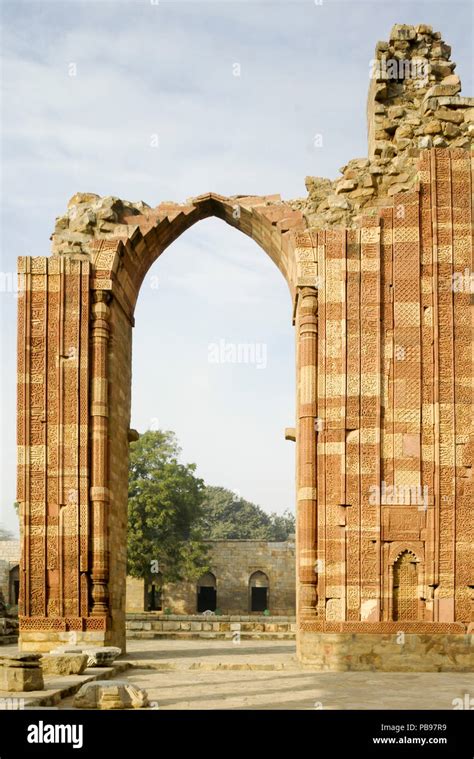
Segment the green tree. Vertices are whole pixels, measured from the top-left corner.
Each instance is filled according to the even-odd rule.
[[[203,508],[203,515],[200,522],[204,533],[208,539],[254,539],[280,541],[286,540],[295,530],[295,517],[287,510],[282,516],[275,513],[268,514],[257,505],[239,497],[226,488],[214,486],[206,486]]]
[[[181,452],[174,433],[162,431],[147,431],[130,445],[128,520],[128,573],[135,577],[148,579],[156,572],[161,572],[164,581],[175,581],[185,579],[195,579],[208,570],[207,551],[198,528],[204,489],[204,482],[195,476],[196,464],[182,464],[177,460]]]

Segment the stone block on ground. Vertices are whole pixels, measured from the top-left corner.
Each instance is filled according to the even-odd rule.
[[[52,653],[44,655],[41,659],[40,663],[44,674],[49,675],[59,675],[64,676],[81,674],[87,667],[89,656],[87,653]]]
[[[0,691],[11,691],[18,692],[42,690],[44,686],[43,673],[39,662],[41,655],[34,653],[22,653],[12,656],[6,656],[0,657]]]
[[[142,708],[149,706],[148,696],[146,691],[124,680],[99,680],[94,682],[90,682],[83,685],[74,698],[74,707],[79,708],[108,710],[117,709]]]
[[[111,665],[114,661],[122,652],[120,648],[112,646],[107,647],[73,646],[64,645],[57,648],[50,652],[53,654],[59,654],[70,653],[79,654],[83,653],[88,655],[87,667],[106,667]]]

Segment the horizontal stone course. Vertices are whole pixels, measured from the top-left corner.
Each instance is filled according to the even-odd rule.
[[[194,615],[185,616],[171,615],[160,615],[159,620],[157,613],[144,613],[140,615],[135,613],[127,615],[126,627],[128,639],[159,637],[183,638],[187,639],[195,637],[208,638],[230,638],[238,632],[243,638],[263,636],[282,636],[294,638],[296,630],[296,617],[277,617],[257,616],[253,618],[247,615],[240,616],[236,615],[205,617]]]
[[[451,671],[470,672],[473,666],[473,657],[469,636],[453,635],[426,635],[406,634],[403,639],[398,635],[375,634],[311,633],[307,632],[299,638],[300,659],[303,665],[321,670],[346,671],[429,672]]]

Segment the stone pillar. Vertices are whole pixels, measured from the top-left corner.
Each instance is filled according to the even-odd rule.
[[[110,311],[109,306],[110,294],[103,291],[95,291],[92,308],[91,351],[91,372],[92,376],[91,389],[91,488],[90,493],[92,524],[92,604],[91,615],[96,616],[106,616],[108,612],[108,592],[107,588],[109,568],[107,537],[107,511],[110,499],[108,485],[108,382],[107,367],[110,330],[109,323]]]
[[[312,287],[304,287],[299,292],[296,323],[297,331],[297,528],[298,615],[303,618],[316,616],[317,599],[317,546],[316,435],[317,402],[317,290]]]

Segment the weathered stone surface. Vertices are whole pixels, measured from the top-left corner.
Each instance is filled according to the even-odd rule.
[[[44,687],[43,674],[40,667],[29,668],[23,667],[6,667],[2,666],[0,669],[0,691],[4,691],[21,692],[42,690]]]
[[[41,654],[32,652],[22,652],[12,655],[5,655],[7,656],[0,655],[0,666],[6,667],[25,668],[33,668],[39,666],[38,663],[41,657]]]
[[[122,652],[120,648],[112,646],[95,647],[87,646],[87,647],[63,645],[53,650],[50,654],[70,654],[79,655],[83,654],[87,655],[87,667],[103,667],[110,666],[114,661]]]
[[[442,79],[442,85],[452,85],[459,86],[460,89],[461,87],[461,82],[459,76],[454,74],[451,74]]]
[[[79,708],[109,710],[147,707],[149,705],[147,693],[144,689],[138,688],[126,681],[114,680],[104,680],[91,682],[84,684],[74,698],[74,707]]]
[[[64,676],[80,674],[86,669],[89,657],[86,653],[53,653],[45,655],[41,658],[41,665],[44,674],[50,675],[55,674]]]
[[[431,25],[421,24],[415,26],[415,30],[417,34],[421,34],[432,35],[433,31],[433,27]]]
[[[443,124],[442,131],[444,136],[450,138],[457,137],[460,135],[461,131],[458,126],[452,123]]]
[[[390,106],[388,109],[388,115],[389,119],[393,120],[394,119],[398,119],[404,116],[406,112],[405,108],[401,106]]]
[[[424,134],[439,134],[441,131],[441,124],[439,120],[435,119],[429,121],[424,125],[423,130]]]
[[[462,123],[466,116],[461,112],[456,111],[445,108],[441,108],[436,110],[434,114],[436,118],[440,120],[452,122],[458,124]]]
[[[330,208],[340,208],[346,210],[350,209],[350,205],[346,198],[342,197],[338,197],[337,195],[332,195],[328,197],[327,201]]]
[[[397,24],[392,27],[390,34],[390,42],[397,40],[411,40],[415,39],[416,35],[416,31],[414,26],[402,24]]]
[[[426,100],[430,99],[430,98],[455,96],[461,89],[461,84],[439,84],[435,85],[428,90],[425,96]]]
[[[96,194],[92,193],[75,193],[71,198],[68,203],[68,209],[82,204],[88,204],[93,203],[100,200],[100,196]]]
[[[472,672],[472,655],[468,636],[458,635],[439,635],[435,640],[432,635],[414,634],[398,635],[381,634],[309,633],[301,641],[301,660],[304,664],[316,666],[318,670],[343,671],[428,672],[450,671],[465,672]]]
[[[350,179],[346,179],[348,180],[343,180],[339,182],[336,186],[336,195],[343,192],[347,192],[357,187],[357,181]]]
[[[42,671],[39,664],[40,654],[30,653],[22,653],[12,656],[0,656],[0,691],[29,691],[42,690],[44,685]]]

